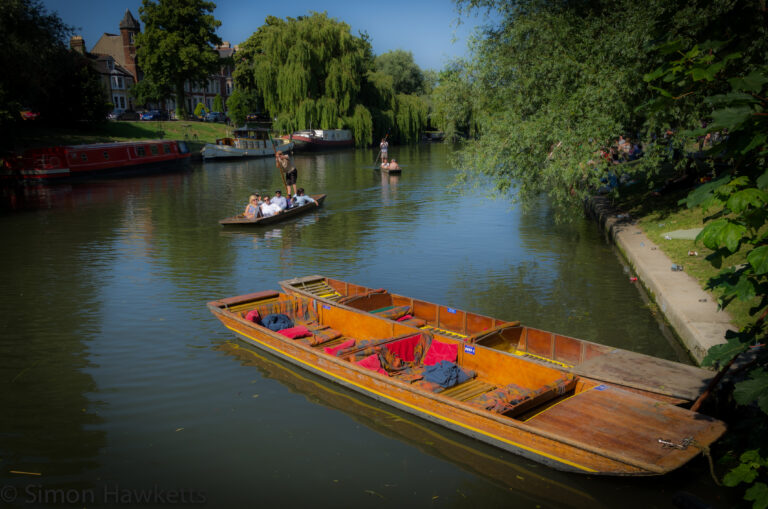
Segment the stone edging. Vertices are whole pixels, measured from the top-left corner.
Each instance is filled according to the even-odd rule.
[[[620,251],[676,333],[696,361],[700,364],[710,346],[724,343],[726,330],[737,330],[731,323],[731,316],[725,311],[718,311],[716,302],[712,295],[703,290],[695,279],[684,272],[671,270],[673,263],[645,234],[642,230],[627,219],[618,217],[606,197],[594,197],[586,202],[587,212],[595,218],[613,241]]]

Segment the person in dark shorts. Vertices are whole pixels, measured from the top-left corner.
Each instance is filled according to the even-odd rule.
[[[287,194],[291,194],[291,185],[293,188],[293,195],[296,195],[297,168],[291,164],[290,157],[289,155],[283,152],[276,152],[275,156],[277,160],[278,166],[285,177],[286,190]]]

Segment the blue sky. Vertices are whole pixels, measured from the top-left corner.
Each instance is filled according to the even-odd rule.
[[[467,39],[473,28],[488,21],[483,15],[471,17],[463,16],[458,25],[459,16],[452,0],[393,0],[378,3],[342,0],[327,2],[300,0],[280,1],[214,0],[217,5],[214,16],[223,23],[217,32],[221,38],[234,44],[242,43],[271,15],[281,18],[299,16],[312,11],[327,12],[329,16],[350,24],[353,34],[363,31],[368,32],[374,52],[378,54],[397,49],[413,52],[415,62],[423,69],[441,69],[447,61],[454,57],[467,55]],[[119,33],[118,26],[127,8],[140,22],[139,9],[142,0],[42,0],[49,12],[55,11],[66,24],[76,27],[76,33],[83,36],[88,50],[94,46],[103,33]]]

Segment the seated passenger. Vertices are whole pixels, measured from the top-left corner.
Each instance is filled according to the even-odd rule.
[[[294,199],[295,206],[300,206],[305,205],[309,203],[318,203],[314,199],[304,194],[304,188],[299,188],[296,195]]]
[[[251,194],[249,198],[249,202],[244,211],[244,216],[249,219],[254,219],[258,217],[260,212],[259,205],[259,198],[258,194]]]
[[[261,206],[261,212],[263,217],[269,217],[281,213],[282,211],[278,205],[271,203],[269,196],[264,196],[264,202]]]
[[[283,197],[281,191],[277,190],[273,199],[272,198],[272,203],[280,208],[280,210],[285,210],[288,206],[287,202],[285,197]]]
[[[388,169],[391,170],[393,170],[400,169],[400,168],[396,160],[394,159],[392,159],[388,165]]]

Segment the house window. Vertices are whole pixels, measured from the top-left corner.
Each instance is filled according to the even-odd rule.
[[[125,97],[120,97],[120,107],[123,109],[125,109],[126,106]]]
[[[107,59],[106,62],[107,69],[110,71],[114,70],[114,63],[111,59]]]
[[[136,151],[137,155],[142,157],[146,155],[145,147],[144,146],[140,146],[136,148]]]
[[[134,44],[134,34],[135,33],[131,32],[129,34],[129,42],[130,44]]]
[[[117,108],[119,107],[119,98],[118,96],[114,96],[113,99],[114,99],[113,102],[114,107]]]

